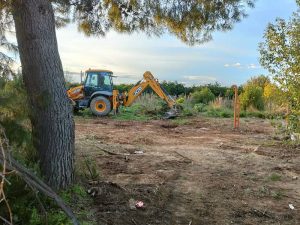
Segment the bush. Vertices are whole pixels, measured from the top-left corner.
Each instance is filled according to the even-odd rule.
[[[200,103],[207,104],[214,100],[215,99],[215,95],[212,92],[208,87],[203,88],[202,90],[194,92],[192,95],[192,103],[195,104]]]
[[[6,80],[0,77],[0,129],[4,129],[4,130],[9,142],[12,155],[21,163],[37,175],[40,176],[39,166],[37,162],[35,149],[33,146],[31,123],[29,118],[31,114],[29,106],[27,102],[27,97],[22,80],[22,76],[15,76],[10,80]],[[42,201],[47,212],[48,222],[49,225],[60,224],[71,224],[66,216],[53,202],[53,201],[33,190],[15,173],[12,173],[6,176],[7,182],[5,185],[5,194],[9,200],[10,206],[13,213],[13,224],[26,224],[31,225],[46,224],[45,216],[41,207],[41,203]],[[4,201],[0,202],[0,215],[5,218],[10,218]],[[79,202],[75,192],[74,197],[73,205],[79,212],[83,211],[78,207]],[[81,207],[85,206],[85,198],[81,198],[83,203],[79,206]]]
[[[166,102],[161,99],[155,94],[144,94],[137,99],[134,104],[140,107],[140,111],[139,113],[146,115],[163,115],[169,108]]]
[[[176,103],[180,104],[184,103],[185,99],[184,97],[181,97],[177,99],[176,102]]]
[[[169,108],[165,101],[161,100],[158,96],[151,94],[144,94],[138,98],[131,107],[120,107],[120,113],[112,117],[118,120],[131,120],[146,121],[150,119],[155,119],[160,117],[165,114],[165,112],[169,110]]]
[[[229,118],[233,117],[233,110],[226,108],[219,108],[209,107],[206,113],[204,113],[208,116],[212,117]]]
[[[199,104],[195,104],[193,108],[194,108],[195,111],[200,112],[206,112],[207,110],[206,106],[207,107],[206,105],[202,103],[197,103]]]
[[[245,86],[244,91],[240,96],[240,101],[242,109],[245,110],[249,108],[249,107],[253,107],[258,110],[262,110],[264,109],[264,105],[263,90],[261,87],[250,84]]]

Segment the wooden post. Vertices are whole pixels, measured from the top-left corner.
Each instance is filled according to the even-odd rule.
[[[113,90],[113,109],[114,115],[116,115],[118,110],[119,105],[118,104],[119,100],[118,102],[119,91],[117,90]]]
[[[233,85],[232,87],[233,87],[235,93],[234,96],[234,128],[237,129],[239,128],[240,124],[240,105],[238,93],[238,89],[237,85]]]

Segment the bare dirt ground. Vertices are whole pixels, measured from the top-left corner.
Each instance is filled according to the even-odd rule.
[[[76,152],[79,159],[89,157],[95,162],[95,166],[100,175],[96,182],[89,186],[95,189],[93,212],[96,224],[123,225],[178,225],[275,224],[292,225],[300,224],[300,149],[296,147],[292,148],[282,144],[275,139],[275,131],[268,120],[250,119],[242,120],[240,131],[232,130],[232,121],[227,119],[213,119],[197,117],[177,124],[173,121],[127,122],[109,119],[76,119]],[[145,203],[144,209],[136,209],[133,204],[139,200]],[[289,207],[290,203],[295,207],[294,211]]]

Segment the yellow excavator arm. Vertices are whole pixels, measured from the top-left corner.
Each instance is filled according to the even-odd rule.
[[[172,108],[174,107],[176,103],[174,99],[168,94],[160,84],[148,70],[147,72],[145,72],[143,76],[143,80],[139,81],[133,88],[131,88],[126,97],[123,101],[123,105],[127,107],[132,105],[135,100],[140,96],[147,87],[151,87],[154,92],[162,99],[166,101],[169,107]]]

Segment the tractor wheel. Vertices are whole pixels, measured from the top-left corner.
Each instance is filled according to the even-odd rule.
[[[104,116],[108,115],[111,111],[111,102],[106,97],[102,96],[98,96],[98,97],[93,98],[90,104],[90,108],[93,114],[97,116]]]

